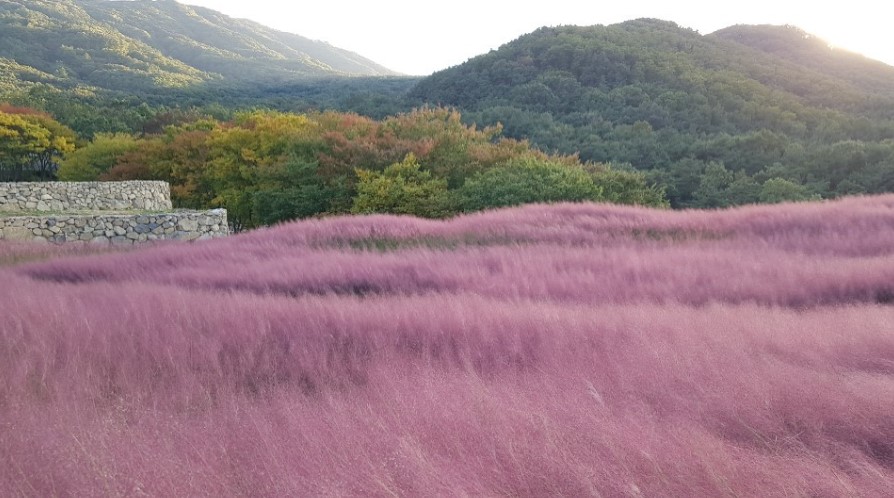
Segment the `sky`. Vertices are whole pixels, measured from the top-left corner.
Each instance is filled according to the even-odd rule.
[[[580,0],[554,0],[534,2],[491,0],[456,0],[433,2],[417,0],[382,0],[370,1],[328,0],[304,2],[281,0],[178,0],[182,3],[212,8],[233,17],[250,19],[277,29],[297,34],[355,52],[395,71],[410,75],[424,75],[462,63],[471,58],[494,49],[542,26],[611,24],[644,17],[664,19],[705,34],[736,24],[788,24],[797,26],[837,47],[856,52],[894,65],[894,33],[885,3],[877,0],[819,1],[754,0],[733,2],[676,0],[618,0],[603,2]]]

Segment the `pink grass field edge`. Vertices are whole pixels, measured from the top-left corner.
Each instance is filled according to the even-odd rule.
[[[166,244],[125,252],[80,255],[78,249],[41,249],[41,261],[29,262],[21,247],[0,244],[0,256],[9,255],[0,275],[0,496],[894,496],[894,195],[708,212],[675,212],[590,204],[535,205],[439,221],[377,216],[302,221],[199,244]]]

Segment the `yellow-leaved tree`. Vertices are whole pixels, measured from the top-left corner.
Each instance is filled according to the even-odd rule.
[[[74,151],[76,137],[74,132],[48,115],[32,109],[15,107],[7,105],[0,105],[0,181],[55,180],[59,160],[64,154]]]

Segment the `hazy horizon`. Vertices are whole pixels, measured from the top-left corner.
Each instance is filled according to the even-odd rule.
[[[846,7],[800,2],[788,3],[759,0],[747,4],[724,5],[722,10],[701,1],[688,1],[669,3],[652,0],[628,2],[610,5],[590,5],[568,0],[559,0],[522,9],[499,2],[475,2],[459,0],[450,3],[448,8],[403,0],[390,0],[374,3],[337,0],[309,5],[284,5],[277,0],[256,0],[249,2],[234,0],[177,0],[186,4],[211,8],[233,17],[249,19],[276,29],[327,42],[334,46],[355,52],[395,71],[409,75],[425,75],[455,65],[496,48],[542,26],[612,24],[642,17],[663,19],[706,34],[735,24],[788,24],[797,26],[837,47],[894,65],[894,43],[886,25],[888,21],[878,3],[862,0],[851,1]]]

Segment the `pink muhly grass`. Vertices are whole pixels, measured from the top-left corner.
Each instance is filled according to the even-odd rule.
[[[39,244],[23,242],[0,241],[0,268],[31,262],[46,260],[67,256],[86,255],[124,250],[121,246],[114,248],[83,244]]]
[[[539,299],[593,303],[674,302],[697,305],[712,302],[746,302],[797,307],[856,302],[889,302],[894,298],[894,195],[885,197],[848,199],[834,203],[752,207],[731,211],[678,213],[616,206],[577,204],[534,206],[480,214],[444,222],[381,216],[330,219],[286,225],[200,247],[168,246],[151,251],[75,261],[67,260],[23,268],[22,273],[48,281],[150,281],[183,287],[291,295],[318,294],[411,294],[472,292],[494,298]]]
[[[520,496],[888,496],[894,487],[894,308],[888,306],[894,247],[876,243],[892,239],[894,204],[890,196],[829,203],[681,213],[592,205],[531,206],[438,222],[378,216],[301,222],[203,244],[162,246],[121,254],[60,259],[2,269],[0,346],[0,495],[308,496],[514,495]]]

